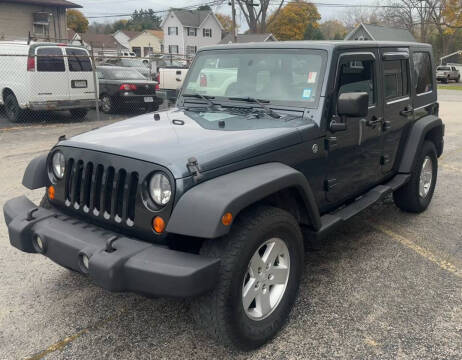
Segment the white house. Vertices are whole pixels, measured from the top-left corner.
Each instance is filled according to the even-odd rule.
[[[162,22],[161,26],[164,32],[164,51],[168,53],[193,55],[202,46],[218,44],[222,38],[223,27],[212,11],[204,10],[171,10]]]

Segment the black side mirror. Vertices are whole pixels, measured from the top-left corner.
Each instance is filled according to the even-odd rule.
[[[351,93],[344,93],[339,96],[337,104],[337,113],[342,117],[364,117],[368,115],[369,100],[369,96],[367,92],[353,92]]]

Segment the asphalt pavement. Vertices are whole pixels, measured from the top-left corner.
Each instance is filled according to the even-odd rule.
[[[438,182],[432,204],[425,213],[418,215],[404,213],[397,209],[390,198],[359,215],[323,242],[320,250],[305,253],[305,273],[298,300],[285,329],[270,343],[258,350],[248,353],[236,352],[216,344],[195,325],[190,314],[188,301],[110,293],[93,285],[89,279],[60,267],[42,256],[25,254],[10,246],[4,220],[0,219],[0,359],[222,359],[226,358],[249,359],[462,359],[462,91],[442,90],[440,94],[440,114],[446,124],[445,151],[439,162]],[[26,194],[36,201],[40,200],[43,190],[29,191],[21,185],[22,174],[29,161],[38,154],[46,152],[63,133],[69,136],[118,120],[114,118],[96,122],[91,117],[83,122],[66,121],[42,122],[3,127],[0,131],[0,206],[11,197]]]

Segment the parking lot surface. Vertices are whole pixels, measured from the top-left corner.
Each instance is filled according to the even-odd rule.
[[[33,359],[212,359],[233,358],[248,359],[460,359],[462,351],[462,120],[462,91],[440,91],[440,114],[446,124],[445,151],[440,161],[437,188],[430,208],[421,215],[402,213],[389,199],[358,216],[326,240],[317,251],[306,252],[305,273],[298,300],[287,326],[276,339],[257,351],[247,353],[235,352],[216,344],[195,326],[189,313],[189,301],[145,298],[137,295],[110,293],[95,286],[86,278],[60,267],[42,256],[25,254],[10,246],[4,220],[0,218],[0,359],[28,358]],[[98,122],[89,120],[78,122],[56,120],[50,124],[42,122],[10,127],[0,125],[0,206],[9,198],[25,193],[38,202],[44,191],[28,191],[21,184],[24,169],[33,157],[48,150],[62,133],[69,136],[115,121],[116,117]]]

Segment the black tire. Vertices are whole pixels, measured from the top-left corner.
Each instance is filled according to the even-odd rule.
[[[437,178],[438,162],[436,148],[432,141],[424,141],[420,152],[417,156],[411,175],[410,181],[404,186],[394,192],[393,197],[396,205],[401,209],[408,212],[420,213],[426,210],[430,203],[434,192]],[[432,177],[430,186],[427,194],[423,198],[419,193],[420,177],[424,160],[428,157],[431,161]]]
[[[68,111],[70,111],[71,115],[74,119],[81,119],[85,118],[85,117],[88,113],[88,109],[72,109]]]
[[[22,121],[24,119],[25,111],[21,109],[15,96],[13,93],[10,92],[6,94],[4,101],[4,106],[6,115],[9,121],[15,123]]]
[[[460,75],[459,75],[456,80],[457,83],[461,82],[460,81]]]
[[[110,114],[114,112],[116,107],[115,106],[113,99],[108,95],[106,94],[102,94],[100,97],[101,103],[100,108],[103,113]]]
[[[278,208],[259,206],[244,211],[236,220],[229,235],[219,239],[206,240],[199,252],[203,255],[221,259],[219,278],[214,290],[193,300],[191,308],[194,319],[208,334],[223,344],[233,346],[243,350],[249,350],[257,348],[274,337],[286,322],[297,295],[304,267],[303,258],[304,254],[302,233],[297,222],[293,216],[287,212]],[[279,302],[273,308],[269,315],[261,320],[254,320],[247,315],[242,302],[242,291],[250,260],[256,251],[269,239],[280,238],[287,247],[290,260],[290,268],[286,287]]]

